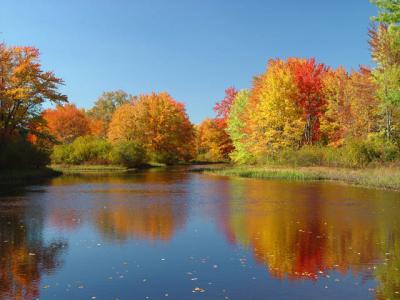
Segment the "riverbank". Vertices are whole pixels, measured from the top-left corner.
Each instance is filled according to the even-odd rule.
[[[51,178],[56,177],[62,175],[61,171],[50,168],[41,168],[37,169],[22,169],[8,170],[4,170],[0,171],[0,184],[18,183],[21,182],[35,180]]]
[[[232,176],[249,178],[264,179],[298,180],[302,181],[317,180],[327,180],[338,181],[361,186],[383,189],[397,190],[400,191],[400,169],[397,167],[384,167],[376,168],[354,169],[341,168],[319,167],[297,167],[299,168],[289,167],[261,166],[260,167],[248,166],[233,167],[215,168],[210,168],[198,169],[199,172],[210,174],[225,176]]]
[[[100,173],[98,174],[107,173],[123,173],[128,171],[132,169],[130,169],[122,166],[108,165],[51,165],[50,168],[65,175],[83,174]]]

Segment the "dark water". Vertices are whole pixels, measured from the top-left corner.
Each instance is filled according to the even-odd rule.
[[[301,183],[216,177],[187,172],[183,169],[170,169],[166,171],[150,171],[122,176],[90,177],[61,177],[43,184],[16,189],[2,187],[0,199],[0,299],[277,299],[400,299],[400,193],[351,187],[332,183]]]

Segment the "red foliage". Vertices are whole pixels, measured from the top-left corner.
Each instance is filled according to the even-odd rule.
[[[323,112],[326,102],[323,91],[323,78],[329,69],[323,64],[316,63],[315,59],[313,58],[307,60],[299,59],[290,59],[289,62],[293,70],[294,78],[298,87],[299,93],[298,97],[296,100],[298,104],[303,110],[304,117],[307,122],[305,133],[305,143],[310,144],[319,139],[320,135],[319,125],[320,125],[319,119]]]

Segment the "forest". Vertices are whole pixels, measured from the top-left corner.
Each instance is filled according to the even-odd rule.
[[[44,70],[40,62],[40,51],[33,47],[0,45],[0,168],[4,170],[21,169],[39,169],[49,165],[121,165],[131,169],[152,163],[173,164],[196,162],[226,162],[261,165],[266,164],[355,168],[386,165],[399,165],[400,156],[400,5],[393,1],[374,1],[380,12],[372,21],[369,31],[369,44],[375,67],[361,66],[356,70],[347,70],[343,67],[333,68],[313,58],[275,58],[269,60],[264,73],[256,75],[250,88],[242,90],[230,87],[225,90],[225,97],[214,105],[215,117],[206,119],[199,124],[192,124],[186,112],[184,103],[175,100],[168,92],[156,92],[139,95],[131,95],[121,90],[104,92],[90,109],[77,108],[59,89],[65,83],[51,71]]]

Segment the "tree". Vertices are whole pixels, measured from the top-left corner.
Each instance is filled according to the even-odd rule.
[[[247,138],[245,118],[246,111],[248,107],[248,100],[251,92],[247,90],[243,90],[238,92],[231,106],[229,114],[227,121],[227,131],[232,141],[234,147],[234,151],[230,154],[230,158],[235,162],[240,163],[248,162],[251,156],[248,150],[247,143]]]
[[[393,23],[399,23],[400,21],[400,2],[397,0],[372,0],[371,2],[377,6],[380,10],[379,15],[373,19],[376,21],[380,21],[379,22],[388,24]]]
[[[377,96],[381,103],[382,125],[387,141],[394,141],[399,133],[395,131],[398,126],[400,110],[400,32],[395,25],[380,24],[379,29],[373,28],[370,31],[370,44],[373,58],[377,64],[377,68],[372,72],[378,85]]]
[[[181,160],[188,160],[192,158],[194,154],[194,130],[187,115],[183,104],[175,101],[168,93],[153,93],[149,95],[142,95],[133,103],[123,105],[116,110],[111,121],[108,133],[108,138],[113,142],[124,140],[135,142],[140,145],[143,145],[150,159],[162,162],[172,163]]]
[[[297,103],[302,109],[305,122],[304,135],[304,144],[312,144],[320,138],[320,118],[323,112],[324,106],[326,102],[323,91],[323,80],[324,76],[328,70],[325,65],[316,63],[315,59],[313,58],[307,60],[303,59],[289,59],[288,62],[293,70],[293,75],[297,86],[298,92],[296,99]]]
[[[91,133],[90,128],[90,121],[83,111],[78,109],[74,104],[68,104],[64,106],[58,106],[54,109],[48,109],[43,112],[43,119],[47,122],[47,126],[50,132],[59,142],[66,143],[70,143],[74,141],[77,137],[82,136],[88,135]]]
[[[248,105],[246,126],[249,133],[248,137],[249,147],[249,151],[257,156],[265,154],[272,154],[284,148],[297,148],[301,145],[305,125],[302,108],[298,106],[296,101],[299,91],[291,68],[288,63],[280,60],[270,60],[268,66],[267,71],[259,77],[255,78]]]
[[[226,157],[221,150],[221,142],[225,139],[227,134],[222,127],[218,125],[215,119],[207,118],[197,127],[196,137],[198,160],[205,161],[217,162],[221,161],[226,160]]]
[[[134,101],[135,97],[130,95],[125,92],[121,90],[116,90],[118,91],[105,92],[99,97],[92,108],[88,112],[89,117],[94,120],[98,120],[102,122],[103,128],[101,132],[100,131],[101,136],[106,136],[109,124],[111,121],[113,114],[117,108],[124,104]]]
[[[376,95],[377,87],[370,70],[361,66],[359,71],[353,71],[349,74],[342,66],[337,69],[329,71],[324,78],[324,93],[326,100],[326,104],[324,113],[321,117],[321,130],[324,142],[330,145],[339,146],[343,144],[346,139],[350,139],[359,138],[366,139],[370,133],[377,132],[378,114],[377,108],[379,104]]]
[[[219,102],[214,106],[214,110],[217,114],[215,119],[215,123],[220,129],[220,137],[219,146],[221,155],[224,159],[228,159],[230,154],[234,149],[231,138],[230,137],[226,130],[227,128],[227,122],[231,107],[238,92],[234,87],[230,87],[225,90],[225,97]]]
[[[28,132],[32,125],[40,121],[42,104],[47,101],[52,103],[61,104],[67,101],[67,97],[59,92],[58,87],[64,82],[51,72],[47,71],[43,71],[39,62],[39,52],[36,48],[28,47],[8,47],[4,44],[0,44],[0,146],[12,137],[21,132]]]

